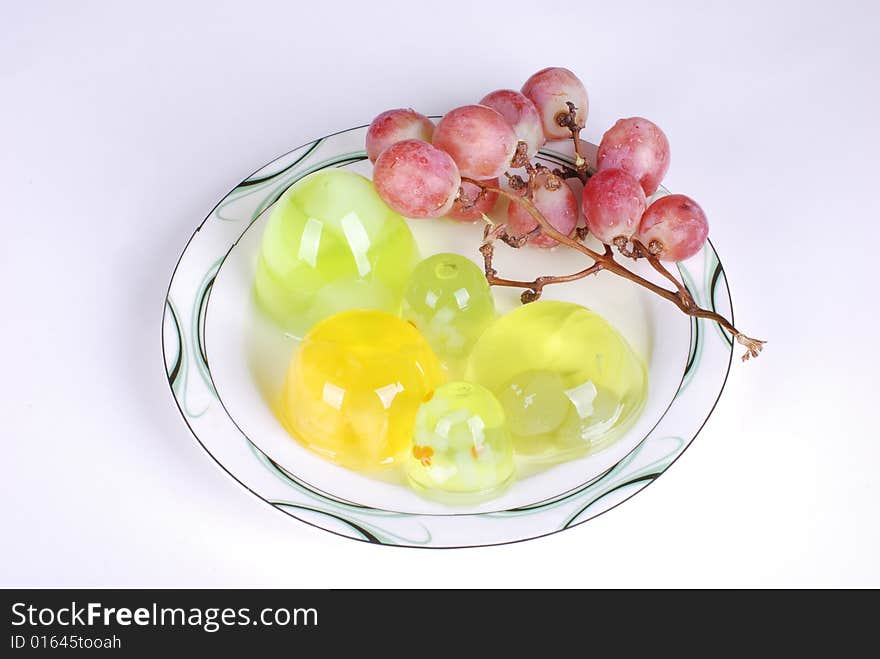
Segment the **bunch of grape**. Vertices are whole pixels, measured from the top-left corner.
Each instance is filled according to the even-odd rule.
[[[519,184],[508,187],[507,192],[527,199],[556,231],[570,238],[591,234],[605,244],[616,246],[624,256],[650,255],[666,261],[681,261],[695,255],[706,241],[708,230],[707,218],[697,203],[683,195],[664,196],[648,204],[648,200],[657,190],[669,167],[670,153],[667,137],[655,123],[639,117],[621,119],[603,135],[598,151],[595,171],[591,174],[578,156],[578,168],[567,173],[586,182],[579,202],[575,189],[564,182],[565,172],[533,164],[531,160],[546,141],[573,139],[578,150],[580,132],[588,118],[589,98],[583,83],[568,69],[551,66],[532,75],[518,92],[507,88],[489,93],[477,104],[461,106],[448,112],[436,126],[427,117],[407,108],[384,111],[370,124],[366,139],[367,154],[374,165],[373,180],[379,194],[390,207],[409,218],[449,217],[461,221],[475,221],[493,209],[498,197],[499,176]],[[507,213],[506,233],[538,247],[553,247],[558,242],[545,233],[523,203],[510,202]],[[528,181],[507,171],[524,167]],[[582,214],[585,228],[577,231]]]

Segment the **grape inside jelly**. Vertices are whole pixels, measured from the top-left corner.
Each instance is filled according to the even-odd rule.
[[[483,333],[471,352],[466,369],[466,379],[483,385],[495,394],[505,409],[517,454],[528,460],[552,463],[595,452],[609,445],[627,430],[644,406],[647,390],[647,379],[645,366],[623,337],[601,316],[580,305],[556,301],[538,301],[521,307],[500,318]]]

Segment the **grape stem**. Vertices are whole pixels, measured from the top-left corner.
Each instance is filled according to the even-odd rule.
[[[505,230],[504,235],[491,232],[479,249],[483,257],[485,275],[489,285],[527,289],[520,295],[521,301],[525,304],[539,299],[543,291],[543,287],[549,284],[568,282],[578,280],[601,271],[605,267],[601,262],[597,262],[585,269],[568,275],[552,276],[541,276],[529,281],[514,280],[498,277],[497,272],[493,266],[494,246],[491,238],[498,237],[511,246],[519,247],[526,242],[528,235],[524,236],[520,239],[514,239],[518,244],[513,244],[504,237],[508,235]]]
[[[656,271],[666,278],[676,287],[677,295],[689,306],[696,308],[696,305],[691,294],[684,286],[662,263],[658,258],[637,240],[633,238],[632,242],[633,248],[633,258],[644,257]]]
[[[516,149],[513,158],[511,159],[510,166],[517,168],[524,168],[531,175],[533,168],[531,161],[528,154],[528,145],[525,141],[519,140],[516,145]]]
[[[562,179],[578,179],[585,183],[589,178],[589,172],[585,170],[581,173],[567,166],[561,166],[553,169],[551,173]]]
[[[568,108],[568,113],[560,112],[556,117],[556,122],[559,126],[569,128],[574,146],[575,156],[575,164],[578,176],[585,183],[586,179],[587,163],[580,151],[580,141],[579,136],[583,126],[577,122],[577,107],[570,101],[565,101]]]
[[[518,237],[509,236],[503,226],[488,227],[480,250],[484,260],[485,275],[490,285],[506,286],[526,289],[521,296],[523,304],[540,299],[544,287],[550,284],[574,281],[605,270],[622,277],[668,300],[689,316],[713,320],[730,333],[747,351],[742,357],[744,361],[758,356],[766,342],[748,337],[739,331],[733,324],[720,314],[699,307],[688,290],[670,273],[655,255],[637,241],[632,241],[637,255],[646,258],[655,270],[676,285],[676,291],[669,290],[650,281],[631,271],[615,259],[610,246],[606,245],[604,253],[597,252],[575,239],[560,232],[547,221],[528,196],[520,196],[516,193],[469,178],[462,177],[462,180],[484,190],[496,193],[515,203],[519,203],[533,218],[542,232],[556,241],[582,253],[593,261],[593,265],[570,275],[538,277],[531,281],[518,281],[499,277],[492,263],[494,252],[493,240],[497,238],[514,248],[524,245],[528,236]],[[582,234],[574,234],[579,238]]]

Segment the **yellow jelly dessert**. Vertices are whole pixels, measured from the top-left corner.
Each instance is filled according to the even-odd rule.
[[[494,393],[504,408],[516,453],[539,460],[556,461],[599,450],[618,438],[633,422],[644,405],[647,388],[646,371],[642,362],[623,337],[602,317],[580,305],[556,301],[538,301],[521,307],[500,318],[486,329],[475,345],[467,364],[467,380],[480,383]]]
[[[428,343],[412,324],[384,311],[356,310],[338,313],[320,322],[307,333],[293,358],[288,374],[280,412],[283,420],[295,438],[307,447],[328,459],[353,469],[371,470],[394,463],[411,449],[415,417],[419,407],[445,379],[443,368]]]

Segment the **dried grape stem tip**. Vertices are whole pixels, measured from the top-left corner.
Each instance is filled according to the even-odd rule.
[[[742,361],[747,361],[751,358],[757,358],[767,342],[762,340],[753,339],[740,333],[734,335],[737,342],[746,347],[746,352],[741,356]]]

